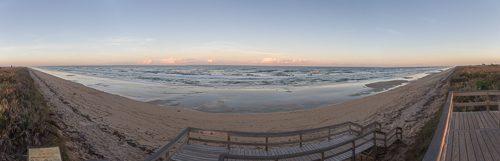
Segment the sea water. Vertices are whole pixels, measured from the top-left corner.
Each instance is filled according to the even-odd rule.
[[[392,68],[370,67],[293,67],[259,66],[54,66],[52,67],[40,67],[40,68],[49,70],[106,78],[137,82],[170,85],[185,85],[208,86],[292,86],[319,85],[348,83],[378,79],[386,79],[406,76],[438,70],[444,67],[402,67]]]

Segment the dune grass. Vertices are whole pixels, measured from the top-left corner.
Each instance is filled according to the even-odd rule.
[[[493,65],[463,66],[455,67],[450,79],[450,84],[449,91],[463,91],[486,90],[500,90],[500,65]],[[426,122],[424,126],[418,133],[415,138],[415,142],[406,153],[406,160],[410,160],[421,161],[425,155],[426,152],[430,144],[438,124],[444,108],[445,103],[444,101],[438,110],[431,119]],[[472,97],[464,97],[458,98],[464,100],[456,100],[461,102],[464,101],[484,101],[486,96],[474,96]],[[498,101],[498,97],[493,97],[493,96],[489,99],[493,101]],[[484,110],[485,107],[479,107],[472,110]]]
[[[0,68],[0,160],[27,160],[26,156],[28,147],[52,146],[59,146],[62,154],[63,160],[67,160],[66,148],[64,145],[64,138],[58,132],[52,116],[53,112],[48,108],[44,98],[38,90],[29,74],[28,69],[23,66],[18,68]]]

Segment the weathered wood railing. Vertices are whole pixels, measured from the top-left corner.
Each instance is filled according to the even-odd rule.
[[[443,152],[447,147],[446,143],[448,138],[448,134],[450,130],[450,123],[453,111],[454,111],[454,107],[467,106],[486,106],[486,110],[488,111],[490,110],[490,106],[495,105],[499,106],[500,110],[500,102],[490,101],[490,96],[500,96],[500,91],[496,90],[484,90],[482,91],[450,91],[439,122],[430,145],[423,160],[430,161],[438,161],[444,159]],[[486,101],[482,102],[454,102],[453,98],[459,96],[486,96]],[[463,108],[463,112],[467,110],[467,108]],[[499,119],[500,117],[500,111],[499,113]]]
[[[167,160],[174,156],[179,150],[191,140],[205,142],[222,144],[226,144],[227,148],[231,148],[231,145],[252,146],[264,146],[266,151],[271,146],[278,146],[288,144],[297,144],[301,147],[304,142],[310,142],[322,139],[330,140],[332,136],[335,136],[345,134],[353,134],[357,136],[364,134],[364,131],[372,129],[379,132],[381,128],[381,123],[375,122],[365,126],[350,122],[346,122],[339,124],[306,130],[292,131],[288,132],[266,133],[240,132],[234,131],[212,130],[188,127],[180,134],[164,147],[159,150],[144,161],[150,161],[162,158],[167,158],[164,160]],[[230,137],[249,137],[265,139],[265,143],[241,142],[232,141]],[[190,137],[190,133],[206,135],[212,135],[227,136],[227,140],[221,140],[205,139]],[[299,136],[299,140],[294,140],[279,142],[269,142],[269,138],[274,137],[288,137],[291,136]],[[328,134],[322,136],[310,138],[303,138],[304,135],[319,132],[324,132]],[[343,128],[341,127],[347,127],[347,129],[339,132],[332,133],[333,129]],[[398,134],[402,135],[402,130],[400,129]],[[173,152],[172,149],[176,149]]]
[[[251,156],[243,155],[225,154],[221,154],[218,161],[223,161],[226,159],[251,160],[274,160],[294,158],[304,156],[320,154],[320,158],[319,161],[323,161],[325,160],[345,153],[351,151],[352,160],[356,160],[356,148],[368,143],[371,142],[373,143],[374,153],[377,154],[377,145],[378,145],[377,141],[384,141],[384,147],[387,148],[387,140],[391,139],[395,136],[401,139],[402,137],[402,130],[400,127],[396,127],[388,132],[389,133],[382,132],[378,130],[372,130],[365,133],[356,137],[338,144],[333,145],[331,146],[309,151],[299,153],[287,154],[283,155],[263,156]],[[331,154],[325,156],[326,152],[350,144],[351,147],[342,151]],[[356,144],[357,140],[364,140],[361,144]],[[379,134],[384,137],[381,138],[376,135]]]

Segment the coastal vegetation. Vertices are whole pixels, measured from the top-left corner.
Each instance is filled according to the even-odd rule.
[[[487,90],[500,90],[500,65],[490,64],[492,65],[486,65],[471,66],[459,66],[455,68],[450,78],[450,82],[449,91],[464,91]],[[415,142],[406,154],[406,160],[422,160],[432,139],[442,114],[445,103],[444,101],[437,112],[429,119],[416,136]],[[454,100],[460,102],[475,101],[473,102],[485,101],[486,96],[472,96],[470,97],[460,97],[459,100]],[[469,110],[483,110],[487,107],[462,107],[454,110],[466,110],[462,108],[474,108]],[[489,96],[491,101],[498,101],[498,96]],[[499,107],[492,106],[491,110],[495,110]]]
[[[23,66],[18,68],[0,68],[0,160],[26,160],[27,152],[28,147],[59,146],[64,161],[67,159],[66,150],[64,143],[64,139],[59,133],[53,118],[53,112],[48,108],[44,98],[38,90],[29,74],[28,69]]]

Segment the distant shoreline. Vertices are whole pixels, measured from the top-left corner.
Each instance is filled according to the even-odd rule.
[[[302,110],[322,107],[336,104],[376,94],[405,85],[427,75],[424,73],[399,78],[385,79],[379,79],[359,82],[323,85],[295,86],[188,86],[171,86],[167,85],[132,82],[114,79],[96,77],[70,73],[37,69],[64,79],[80,83],[88,87],[94,88],[98,90],[126,97],[132,99],[156,105],[206,112],[217,113],[270,113]]]

